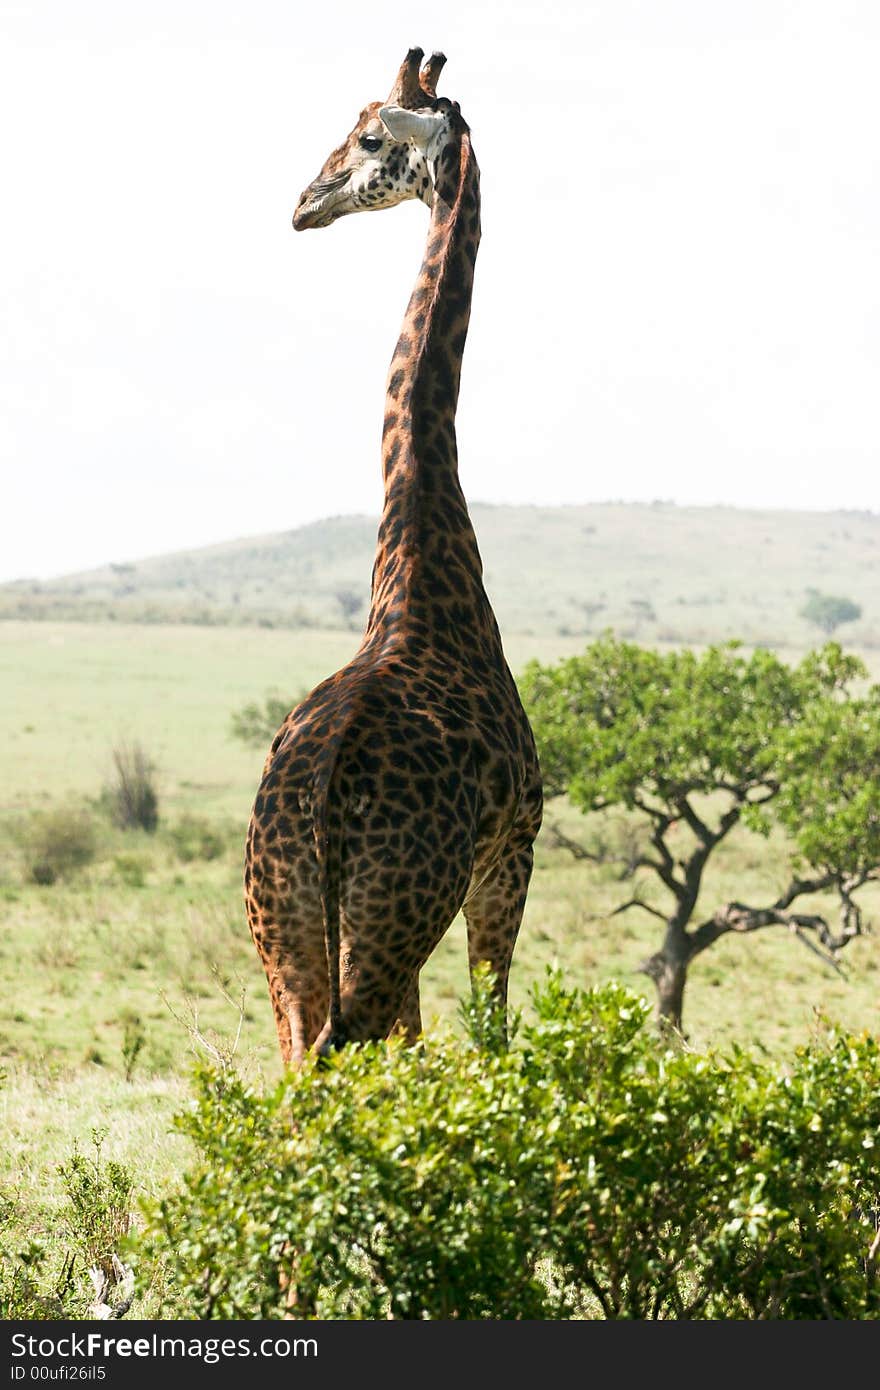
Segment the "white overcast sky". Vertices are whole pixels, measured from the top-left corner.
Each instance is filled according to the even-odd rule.
[[[578,0],[538,3],[255,0],[0,0],[0,579],[54,574],[274,530],[345,512],[379,512],[379,442],[385,372],[423,245],[428,213],[417,203],[300,235],[290,229],[295,200],[368,101],[385,97],[406,47],[443,48],[449,60],[441,85],[469,118],[483,177],[483,236],[459,412],[460,475],[470,500],[553,504],[617,499],[803,508],[880,508],[880,4],[875,0]]]

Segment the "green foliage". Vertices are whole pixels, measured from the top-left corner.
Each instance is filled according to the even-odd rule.
[[[140,743],[121,743],[114,748],[112,754],[114,771],[111,780],[105,785],[103,797],[115,825],[124,830],[142,829],[152,833],[158,827],[158,793],[155,780],[156,767]]]
[[[876,1036],[845,1036],[826,1023],[812,1046],[798,1050],[793,1067],[772,1073],[738,1050],[731,1059],[735,1080],[720,1132],[739,1168],[710,1274],[715,1284],[726,1290],[732,1315],[756,1318],[815,1319],[880,1317],[880,1288],[877,1257],[880,1222],[880,1050]]]
[[[490,1045],[444,1036],[408,1049],[398,1041],[345,1049],[326,1066],[308,1065],[264,1095],[229,1070],[199,1072],[195,1105],[177,1121],[201,1155],[176,1189],[151,1206],[141,1257],[174,1270],[174,1316],[200,1318],[309,1317],[332,1318],[859,1318],[880,1316],[874,1241],[880,1189],[880,1055],[876,1039],[843,1037],[829,1029],[784,1072],[741,1052],[715,1059],[664,1049],[648,1025],[645,1001],[616,985],[585,994],[550,976],[534,996],[535,1018],[509,1050],[492,1038],[491,1007],[478,990],[474,1028]]]
[[[111,1256],[118,1251],[130,1227],[134,1182],[129,1169],[121,1163],[104,1159],[102,1151],[106,1136],[106,1129],[96,1128],[92,1130],[92,1156],[83,1155],[75,1142],[71,1155],[57,1168],[68,1200],[62,1215],[64,1226],[78,1253],[88,1267],[98,1266],[109,1276],[112,1270]]]
[[[18,1248],[0,1248],[0,1320],[7,1321],[66,1319],[75,1315],[70,1303],[72,1289],[73,1261],[67,1257],[58,1272],[52,1270],[47,1247],[43,1241],[30,1239]]]
[[[765,788],[774,768],[776,733],[796,722],[810,703],[843,687],[865,671],[861,663],[831,643],[793,668],[769,651],[759,649],[746,658],[735,643],[711,647],[702,653],[686,650],[659,652],[605,636],[588,646],[583,654],[547,667],[531,661],[519,682],[539,747],[546,791],[551,795],[566,791],[583,811],[621,804],[631,809],[647,797],[674,816],[689,795],[728,790]]]
[[[291,700],[268,691],[262,703],[250,702],[232,713],[230,724],[230,736],[251,747],[268,748],[288,714],[304,696],[304,691]]]
[[[817,701],[788,733],[780,745],[781,789],[775,808],[776,814],[793,838],[806,864],[838,877],[858,881],[880,867],[880,687],[874,687],[867,696],[844,703],[829,700]]]
[[[218,858],[224,853],[226,845],[225,837],[213,822],[206,817],[188,813],[179,818],[174,826],[167,828],[166,835],[173,846],[178,858],[183,862],[191,862],[198,859],[208,861]]]
[[[97,851],[97,836],[94,820],[87,810],[72,804],[51,810],[34,813],[18,832],[18,838],[23,852],[27,877],[36,884],[49,885],[68,878],[94,859]]]
[[[657,985],[659,1015],[680,1030],[685,979],[692,959],[725,935],[784,923],[800,933],[813,930],[827,951],[836,951],[862,932],[862,910],[851,895],[868,881],[880,878],[880,830],[878,826],[880,723],[869,715],[869,702],[856,702],[849,687],[867,674],[862,663],[831,642],[792,667],[762,648],[745,658],[734,643],[704,651],[655,652],[605,636],[580,655],[546,668],[534,662],[526,668],[520,685],[536,737],[547,793],[566,793],[583,812],[605,812],[615,806],[640,815],[646,844],[629,865],[652,875],[666,897],[664,910],[645,899],[640,882],[624,908],[641,908],[664,921],[661,947],[641,966]],[[716,902],[712,916],[691,928],[703,890],[704,873],[714,853],[738,825],[769,836],[778,802],[778,821],[796,841],[791,857],[819,871],[810,877],[791,877],[788,886],[772,903]],[[844,932],[836,936],[822,914],[792,911],[795,899],[834,886],[843,908]]]
[[[121,852],[113,856],[113,866],[114,872],[119,881],[127,887],[139,889],[145,886],[148,874],[153,865],[150,856],[133,852]]]
[[[47,1252],[44,1243],[31,1236],[16,1248],[15,1228],[18,1214],[15,1200],[0,1188],[0,1320],[7,1321],[64,1317],[64,1289],[70,1277],[66,1262],[63,1277],[53,1283],[46,1272]],[[0,1067],[0,1090],[6,1085],[7,1073]]]
[[[528,1173],[531,1149],[525,1088],[510,1085],[511,1062],[507,1054],[483,1055],[473,1045],[407,1049],[398,1043],[349,1049],[325,1069],[307,1067],[264,1097],[229,1074],[200,1073],[196,1108],[181,1123],[206,1156],[180,1193],[168,1197],[154,1213],[154,1251],[176,1270],[178,1315],[221,1318],[282,1316],[291,1296],[299,1316],[355,1318],[465,1318],[544,1316],[550,1300],[535,1273],[533,1194],[516,1176]]]
[[[861,617],[862,611],[860,605],[845,597],[829,595],[813,589],[809,591],[809,598],[800,611],[800,615],[829,635],[835,631],[842,624],[854,621]]]
[[[128,1013],[124,1020],[122,1052],[125,1080],[130,1083],[133,1079],[134,1069],[138,1058],[146,1042],[146,1032],[141,1018],[133,1013]]]
[[[57,1167],[67,1200],[54,1227],[52,1241],[32,1236],[20,1239],[13,1203],[0,1203],[0,1320],[67,1320],[85,1317],[94,1291],[86,1272],[95,1266],[111,1275],[113,1255],[119,1251],[128,1231],[131,1217],[133,1181],[126,1166],[101,1157],[106,1130],[92,1130],[93,1157],[83,1155],[76,1144],[67,1159]]]
[[[660,1049],[645,1031],[645,1010],[617,990],[572,996],[553,981],[538,997],[539,1023],[525,1032],[559,1122],[557,1209],[562,1217],[554,1230],[553,1253],[561,1280],[595,1298],[607,1317],[859,1317],[880,1315],[880,1298],[867,1257],[874,1239],[880,1190],[880,1052],[876,1038],[843,1038],[830,1027],[786,1069],[771,1068],[742,1049],[716,1059]]]
[[[470,994],[459,1006],[458,1015],[472,1046],[485,1053],[501,1054],[506,1051],[510,1042],[517,1034],[521,1021],[521,1014],[517,1011],[508,1020],[505,1008],[501,1007],[492,986],[492,970],[486,961],[476,966],[472,976],[472,988]]]
[[[689,1057],[664,1051],[646,1026],[646,1004],[619,986],[588,994],[566,991],[556,976],[536,994],[537,1023],[525,1029],[529,1089],[539,1100],[547,1149],[542,1158],[553,1177],[547,1251],[556,1283],[567,1292],[568,1315],[640,1318],[697,1316],[709,1297],[700,1279],[703,1257],[719,1221],[720,1189],[726,1175],[723,1155],[712,1151],[712,1131],[723,1069],[695,1066]]]

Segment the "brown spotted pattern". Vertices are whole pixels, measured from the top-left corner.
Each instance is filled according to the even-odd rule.
[[[426,250],[388,375],[383,441],[384,507],[379,529],[369,617],[361,646],[350,663],[320,685],[288,716],[272,743],[254,806],[247,840],[245,890],[252,935],[266,971],[283,1060],[297,1063],[307,1051],[390,1034],[398,1025],[412,1038],[420,1032],[419,972],[461,908],[465,912],[470,968],[485,960],[495,973],[500,1001],[506,1003],[508,974],[532,868],[532,845],[541,821],[541,783],[534,740],[504,656],[497,624],[484,589],[479,551],[458,477],[455,414],[480,230],[479,173],[468,128],[455,105],[433,94],[442,56],[434,55],[419,80],[420,49],[410,51],[392,94],[399,102],[445,114],[438,149],[426,165],[431,184],[431,214]],[[379,104],[366,108],[361,120],[372,121]],[[300,206],[315,201],[307,189]]]

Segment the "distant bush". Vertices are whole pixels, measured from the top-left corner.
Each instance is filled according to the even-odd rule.
[[[65,806],[33,814],[29,821],[19,830],[19,840],[24,854],[27,878],[40,885],[50,885],[61,879],[69,877],[94,859],[97,851],[97,834],[92,816],[83,807]]]
[[[152,867],[152,861],[149,856],[132,852],[118,853],[113,857],[113,868],[115,876],[127,887],[138,888],[145,887],[147,875]]]
[[[146,1030],[140,1017],[129,1010],[124,1017],[123,1023],[124,1027],[122,1047],[122,1055],[125,1080],[130,1083],[133,1079],[134,1070],[139,1056],[146,1043]]]
[[[348,626],[354,626],[354,620],[356,616],[364,607],[367,601],[368,593],[346,587],[342,587],[334,591],[334,596],[339,605],[343,616]]]
[[[848,598],[824,594],[814,589],[809,592],[809,598],[800,611],[800,615],[829,635],[841,625],[861,618],[862,611],[860,606]]]
[[[166,835],[175,850],[178,858],[183,862],[190,862],[197,859],[209,861],[220,857],[225,850],[226,842],[222,833],[207,818],[185,813],[172,827],[167,828]]]
[[[307,692],[303,690],[291,699],[269,691],[265,696],[262,703],[250,702],[231,714],[230,733],[232,737],[252,747],[265,747],[267,751],[278,730],[290,711],[297,705]]]
[[[142,1255],[174,1271],[174,1316],[203,1319],[314,1317],[327,1319],[880,1318],[876,1212],[880,1197],[880,1047],[875,1039],[842,1037],[832,1029],[782,1071],[743,1052],[717,1058],[664,1048],[647,1022],[647,1004],[619,986],[569,992],[553,975],[533,997],[536,1019],[508,1051],[500,1043],[487,992],[469,1008],[470,1040],[441,1036],[410,1049],[398,1041],[347,1048],[323,1067],[307,1065],[264,1095],[226,1067],[199,1073],[195,1103],[177,1122],[201,1154],[178,1188],[150,1207]]]
[[[114,823],[121,829],[143,829],[149,832],[155,831],[158,824],[158,794],[155,782],[155,766],[139,742],[120,744],[113,748],[112,755],[114,771],[111,780],[105,785],[103,799],[108,806]]]

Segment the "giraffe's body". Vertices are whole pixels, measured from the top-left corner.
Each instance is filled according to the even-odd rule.
[[[456,107],[433,97],[437,58],[418,82],[419,50],[412,50],[393,91],[401,105],[381,109],[390,132],[431,133],[422,157],[411,139],[393,141],[387,158],[399,165],[405,195],[430,199],[431,215],[426,251],[389,372],[383,440],[384,501],[367,626],[360,649],[348,665],[316,688],[287,718],[272,744],[253,811],[247,844],[246,897],[252,934],[266,969],[283,1060],[298,1062],[309,1048],[389,1035],[398,1021],[411,1037],[420,1031],[418,973],[462,907],[467,920],[470,968],[485,960],[492,967],[502,1002],[532,866],[532,844],[541,820],[541,785],[534,740],[503,652],[498,627],[483,586],[480,556],[459,481],[454,421],[479,234],[479,174],[468,130]],[[300,201],[299,225],[324,225],[315,191],[331,187],[344,145]],[[378,122],[378,107],[370,107],[350,137]]]

